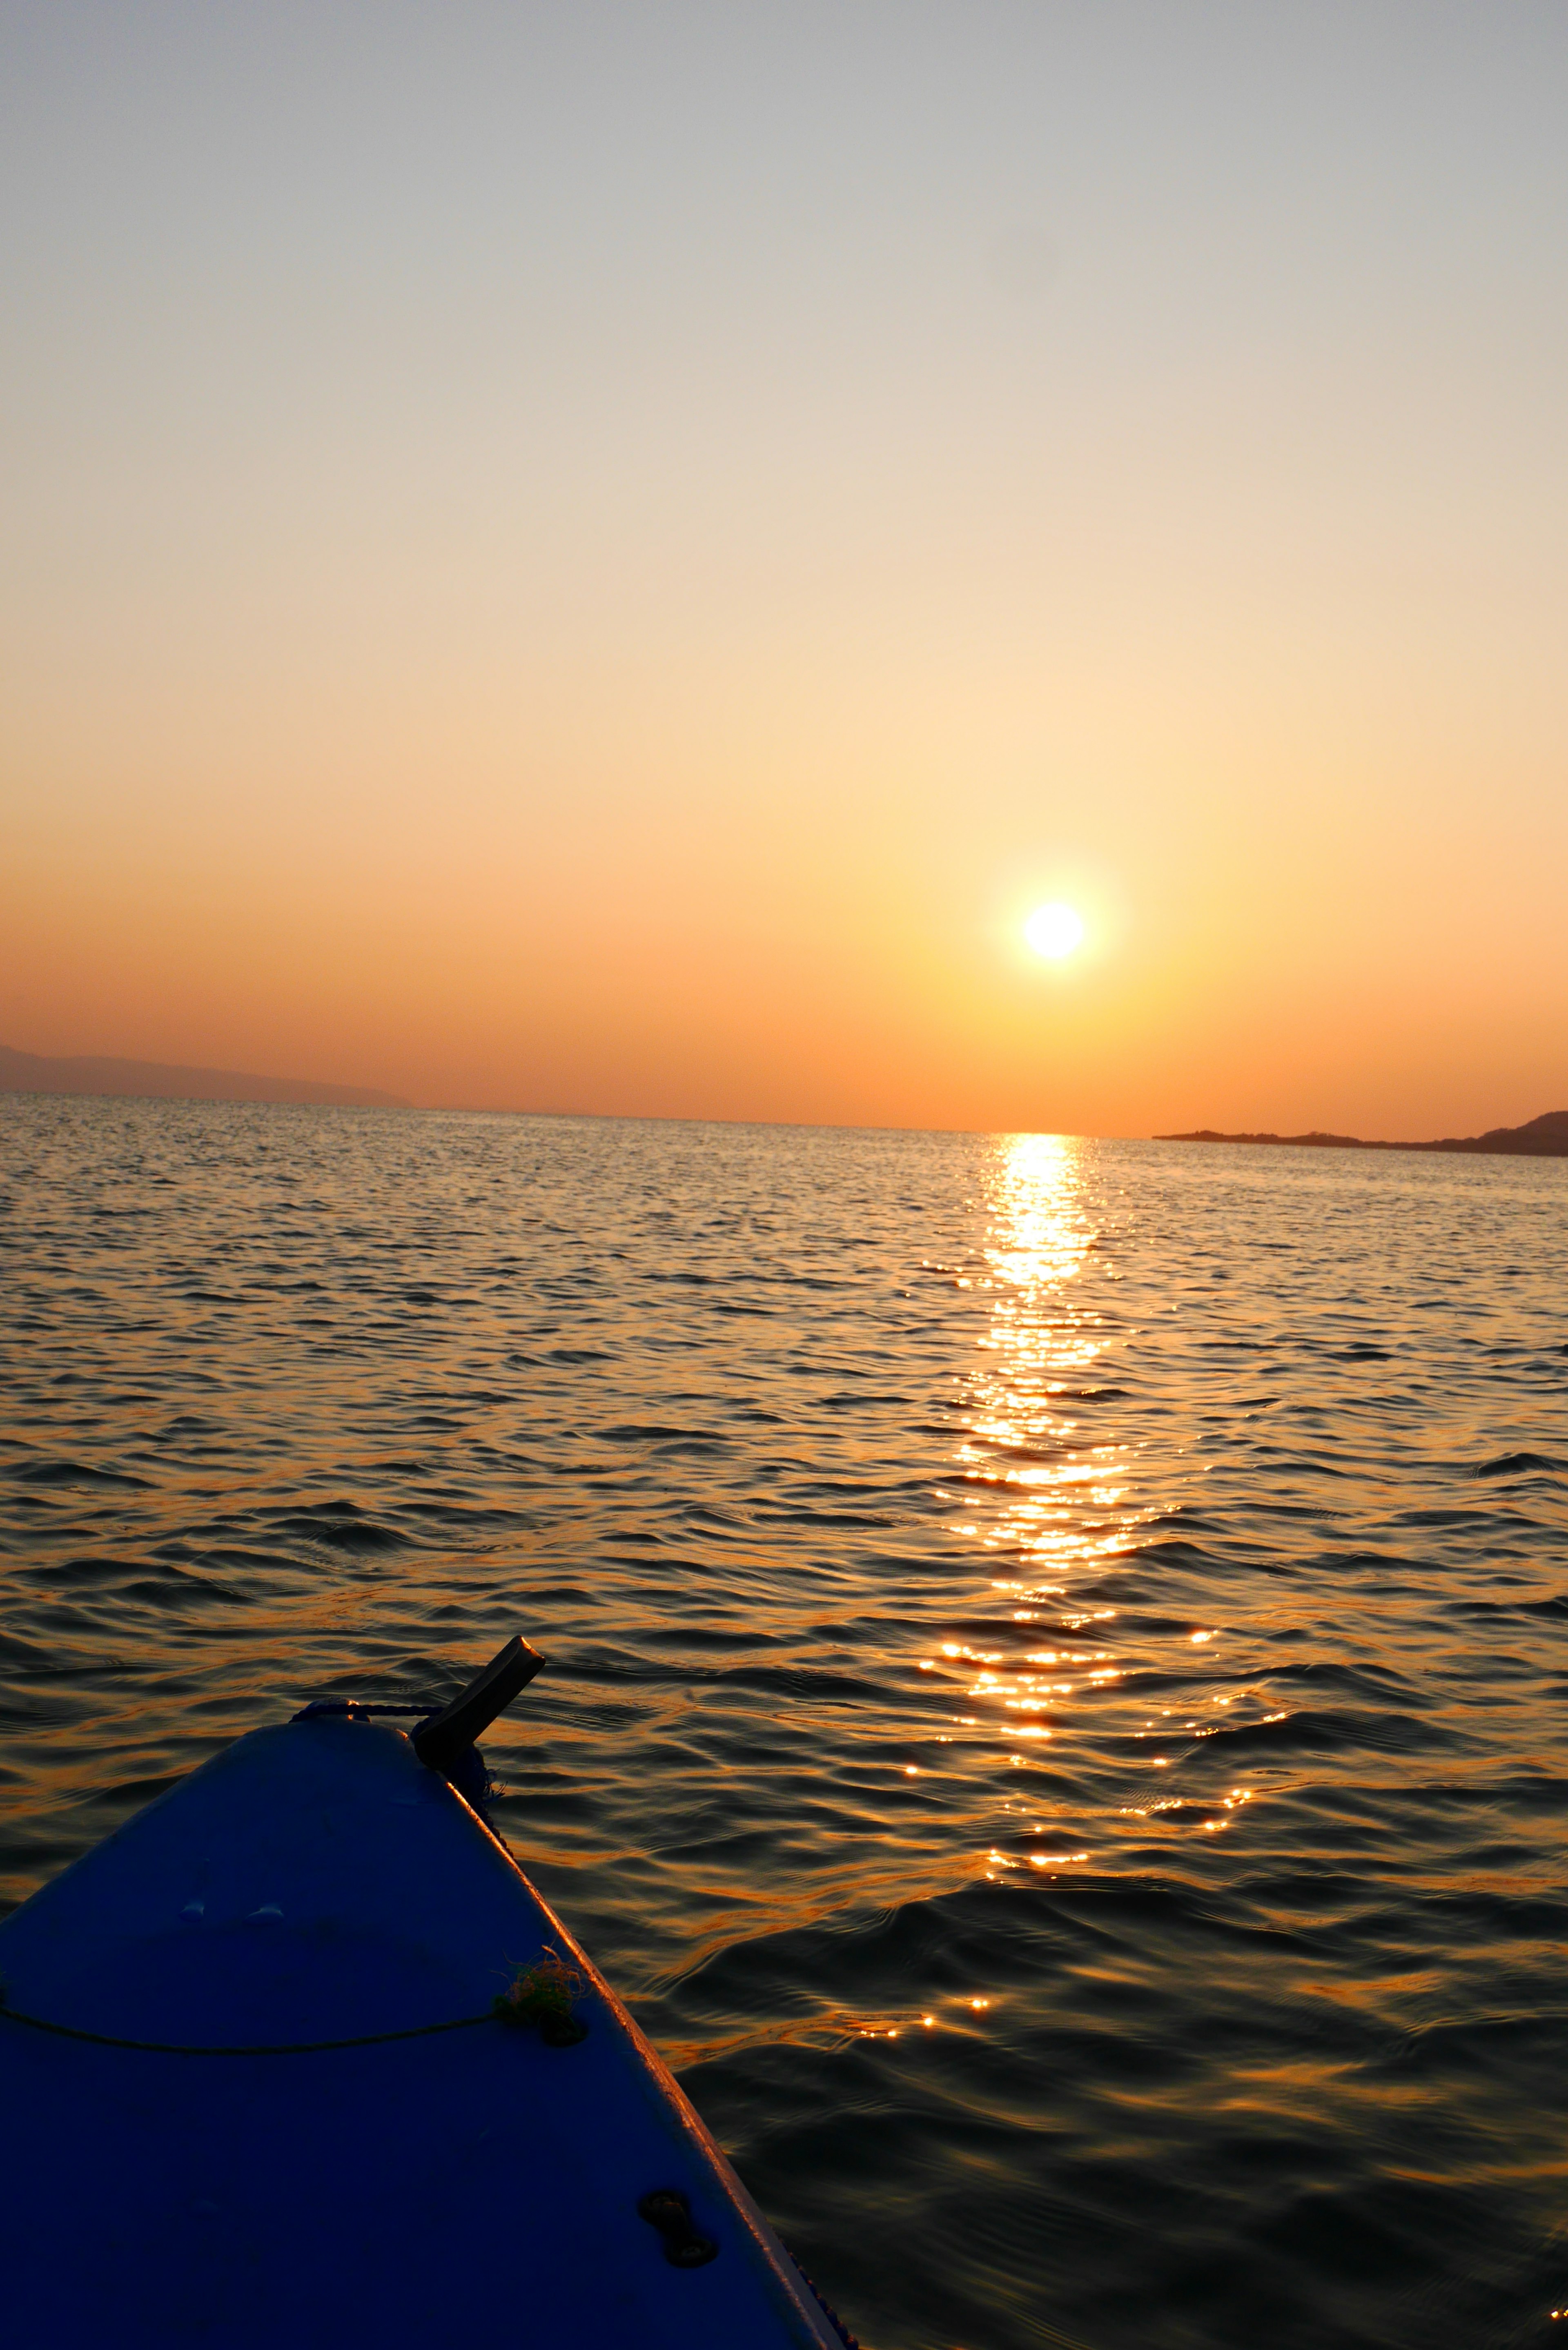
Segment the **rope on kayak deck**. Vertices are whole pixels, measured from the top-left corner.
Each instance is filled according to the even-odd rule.
[[[377,1702],[351,1700],[317,1699],[289,1718],[292,1723],[328,1718],[400,1717],[418,1719],[414,1738],[441,1711],[439,1702],[431,1704]],[[494,1833],[489,1804],[495,1791],[478,1747],[470,1743],[454,1756],[441,1773]]]
[[[333,1700],[322,1699],[312,1701],[290,1719],[292,1722],[335,1715],[415,1716],[431,1717],[440,1709],[429,1703],[412,1704],[371,1702],[354,1700]]]
[[[207,2044],[161,2043],[99,2033],[35,2015],[11,2006],[4,1985],[0,1983],[0,2018],[51,2034],[99,2046],[164,2054],[246,2057],[312,2054],[379,2045],[434,2036],[496,2022],[512,2028],[535,2028],[547,2046],[562,2047],[576,2044],[587,2036],[587,2026],[571,2010],[581,1987],[581,1978],[565,1967],[554,1951],[547,1950],[539,1965],[517,1974],[506,1991],[498,1994],[485,2012],[459,2018],[369,2034],[287,2043]]]
[[[97,2033],[40,2017],[14,2008],[0,1994],[0,2018],[52,2034],[92,2044],[155,2054],[199,2056],[255,2056],[320,2053],[411,2040],[472,2027],[494,2020],[493,2011],[425,2025],[366,2035],[310,2042],[246,2045],[166,2043]]]

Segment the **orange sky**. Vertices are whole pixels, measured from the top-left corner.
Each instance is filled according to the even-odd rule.
[[[584,7],[548,24],[478,5],[108,14],[65,4],[5,33],[17,123],[5,152],[14,362],[0,1041],[364,1082],[437,1104],[1121,1133],[1200,1123],[1423,1135],[1472,1130],[1568,1104],[1564,235],[1568,28],[1548,7],[1245,11],[1204,6],[776,8],[742,26],[714,10]],[[1020,945],[1023,917],[1048,897],[1080,908],[1085,949],[1052,968]]]

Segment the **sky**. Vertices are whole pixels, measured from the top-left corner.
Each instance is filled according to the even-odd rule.
[[[1117,1135],[1205,1125],[1418,1137],[1474,1131],[1568,1104],[1568,11],[1510,0],[800,0],[707,5],[314,0],[11,0],[0,17],[4,768],[0,775],[0,1041],[34,1052],[112,1054],[369,1084],[433,1105]],[[1023,924],[1043,901],[1076,910],[1084,943],[1055,962],[1030,951]]]

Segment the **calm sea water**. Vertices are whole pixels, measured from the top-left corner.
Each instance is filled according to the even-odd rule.
[[[224,1741],[325,1692],[392,1700],[447,1691],[519,1627],[553,1662],[488,1743],[502,1831],[634,2007],[802,2261],[874,2350],[1521,2345],[1552,2340],[1568,2294],[1568,1163],[6,1097],[4,1100],[3,1895],[16,1901]]]

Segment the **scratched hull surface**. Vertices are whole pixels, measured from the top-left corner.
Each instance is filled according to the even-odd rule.
[[[1568,1170],[1557,1163],[12,1097],[0,1107],[5,1174],[4,1892],[17,1901],[199,1761],[316,1694],[440,1697],[521,1626],[554,1661],[485,1743],[504,1787],[496,1818],[525,1868],[621,1993],[792,2250],[874,2350],[1157,2350],[1545,2342],[1568,2290],[1562,2238],[1563,1637],[1567,1611]]]

